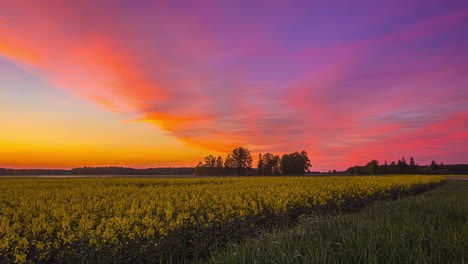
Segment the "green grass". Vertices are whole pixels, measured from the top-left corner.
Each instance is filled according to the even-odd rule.
[[[394,201],[382,201],[374,203],[368,208],[357,213],[344,215],[318,215],[305,218],[294,228],[280,228],[250,239],[239,244],[230,243],[228,247],[214,254],[208,263],[438,263],[468,263],[468,181],[458,180],[449,180],[448,184],[416,196],[407,197]]]

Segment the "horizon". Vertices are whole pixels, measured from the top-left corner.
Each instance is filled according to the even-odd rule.
[[[106,165],[104,166],[86,166],[74,167],[60,168],[38,167],[33,168],[31,167],[23,167],[19,168],[5,167],[0,167],[0,169],[28,170],[69,170],[81,168],[125,168],[141,170],[147,169],[170,168],[194,168],[197,166],[171,166],[149,167],[132,167],[116,165]],[[357,166],[364,166],[369,162],[362,164],[356,164],[342,170],[330,169],[326,171],[314,170],[313,167],[313,163],[309,172],[319,172],[324,173],[335,170],[338,172],[342,172],[349,168]],[[446,163],[442,161],[435,161],[437,164],[441,164],[449,166],[454,165],[468,165],[464,163]],[[397,163],[398,160],[394,160],[390,161],[385,160],[383,161],[377,160],[380,165],[384,165],[385,161],[389,165],[393,162]],[[430,163],[426,164],[420,164],[415,160],[417,166],[430,166]],[[257,159],[253,163],[252,168],[256,170]],[[374,160],[376,159],[371,159],[370,161]]]
[[[239,2],[219,1],[168,3],[145,1],[54,1],[0,0],[0,141],[0,167],[20,169],[68,169],[89,166],[95,167],[112,166],[137,168],[194,167],[209,154],[225,157],[235,147],[242,146],[249,149],[255,161],[259,153],[283,154],[306,150],[314,171],[344,170],[355,165],[364,165],[372,159],[392,161],[413,156],[419,164],[429,164],[433,160],[447,164],[467,164],[468,157],[468,34],[468,1],[457,1],[316,1]]]

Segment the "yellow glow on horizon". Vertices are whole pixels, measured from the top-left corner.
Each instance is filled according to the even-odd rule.
[[[67,106],[49,113],[43,109],[18,111],[14,114],[1,115],[3,125],[0,131],[0,167],[15,168],[68,168],[86,166],[126,166],[139,168],[167,166],[194,166],[208,154],[213,152],[191,146],[149,123],[141,122],[121,122],[118,116],[112,113],[91,110],[73,111],[67,111]]]
[[[147,127],[147,131],[141,130],[130,135],[126,133],[135,128],[124,128],[114,131],[109,131],[107,140],[99,141],[99,135],[84,135],[79,141],[75,135],[53,133],[47,135],[24,132],[7,137],[1,131],[0,136],[0,167],[35,168],[67,168],[85,166],[125,166],[142,168],[147,167],[170,166],[195,166],[205,153],[199,150],[188,147],[178,140],[163,134],[153,127]]]

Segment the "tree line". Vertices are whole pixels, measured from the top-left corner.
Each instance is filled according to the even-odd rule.
[[[82,167],[69,170],[63,169],[16,169],[0,168],[0,176],[43,175],[210,175],[214,176],[221,175],[303,175],[310,170],[310,161],[305,151],[292,153],[281,156],[269,153],[263,154],[259,154],[256,168],[252,168],[253,160],[248,150],[244,148],[238,148],[229,153],[225,161],[221,156],[217,157],[210,155],[205,158],[205,163],[201,162],[195,167],[162,167],[156,168],[138,169],[126,167]],[[335,170],[316,174],[349,175],[366,175],[389,174],[443,174],[464,175],[468,175],[468,164],[455,164],[447,165],[441,162],[432,161],[430,165],[420,165],[414,161],[414,157],[410,157],[409,164],[404,157],[396,162],[380,164],[377,160],[373,160],[363,166],[353,166],[344,171],[339,172]]]
[[[204,162],[200,161],[194,171],[194,175],[199,176],[227,176],[260,175],[303,175],[310,169],[311,165],[310,161],[305,151],[285,154],[280,158],[280,156],[269,153],[263,154],[259,154],[258,160],[256,168],[252,168],[253,159],[248,148],[238,147],[228,154],[225,160],[220,156],[216,157],[212,155],[205,157]]]
[[[86,167],[74,168],[70,170],[58,169],[12,169],[0,168],[0,175],[16,176],[27,175],[35,176],[38,175],[193,175],[194,171],[194,167],[166,167],[154,168],[138,169],[126,167]]]
[[[346,174],[359,175],[366,175],[389,174],[458,174],[456,173],[462,174],[467,172],[468,166],[463,164],[457,165],[445,165],[441,161],[439,165],[436,161],[432,161],[430,165],[422,165],[422,166],[415,162],[414,158],[410,156],[409,164],[404,157],[396,162],[394,161],[389,164],[385,161],[382,165],[376,160],[372,160],[364,166],[356,166],[348,168],[344,173]]]

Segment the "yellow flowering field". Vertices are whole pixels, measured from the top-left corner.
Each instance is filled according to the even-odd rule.
[[[370,176],[364,177],[255,177],[166,179],[136,178],[32,179],[0,179],[0,263],[51,262],[105,262],[109,263],[134,261],[141,262],[153,262],[184,254],[191,257],[199,255],[198,251],[208,250],[223,243],[222,237],[235,238],[253,230],[256,225],[268,225],[270,220],[280,216],[295,217],[305,212],[322,208],[335,209],[361,203],[370,197],[384,197],[410,190],[414,185],[427,186],[445,181],[445,177],[416,175],[400,175],[387,177]],[[211,236],[212,241],[205,242],[204,237]]]

